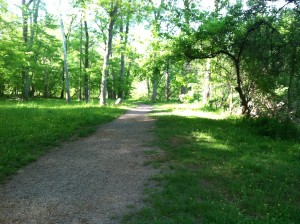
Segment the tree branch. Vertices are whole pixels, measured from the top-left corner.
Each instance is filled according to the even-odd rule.
[[[27,4],[28,7],[34,0],[29,0],[29,2],[25,4]]]

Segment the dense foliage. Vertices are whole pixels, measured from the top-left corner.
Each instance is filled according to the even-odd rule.
[[[300,29],[299,0],[261,1],[254,0],[240,1],[216,0],[209,3],[205,1],[177,0],[140,1],[134,0],[74,0],[61,6],[55,1],[51,4],[41,0],[16,1],[15,5],[10,1],[0,0],[0,25],[1,31],[0,40],[0,97],[20,97],[26,100],[31,97],[63,97],[69,91],[71,97],[88,101],[90,97],[100,97],[101,104],[105,104],[105,99],[127,98],[134,96],[148,98],[154,101],[175,99],[184,102],[198,102],[208,107],[257,116],[261,114],[277,117],[299,119],[300,113],[299,55]],[[63,57],[62,42],[60,30],[63,23],[64,39],[67,57]],[[135,91],[136,86],[144,88],[144,93]],[[58,9],[68,7],[65,11]]]

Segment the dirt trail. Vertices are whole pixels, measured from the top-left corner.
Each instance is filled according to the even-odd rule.
[[[21,170],[8,181],[0,187],[0,223],[7,224],[12,223],[41,224],[45,223],[66,224],[75,224],[79,223],[90,224],[107,224],[120,223],[120,218],[133,207],[138,208],[142,206],[142,197],[144,185],[149,177],[158,172],[144,164],[146,158],[143,151],[153,149],[145,146],[153,140],[153,135],[151,131],[154,125],[154,121],[145,115],[153,109],[146,105],[142,105],[137,108],[129,110],[125,115],[110,123],[100,126],[95,134],[89,137],[66,143],[42,157],[37,161]]]

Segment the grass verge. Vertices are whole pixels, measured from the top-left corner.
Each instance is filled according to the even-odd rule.
[[[174,110],[175,106],[170,105],[166,107],[160,107],[154,115],[157,119],[156,133],[157,137],[157,143],[166,153],[164,161],[160,161],[162,168],[170,170],[153,178],[161,185],[158,190],[150,189],[147,198],[149,205],[137,213],[126,216],[123,222],[134,224],[150,223],[155,224],[164,224],[225,223],[265,224],[269,223],[284,224],[300,223],[300,144],[298,139],[280,140],[260,135],[253,131],[238,118],[229,118],[217,119],[218,117],[212,114],[207,118],[205,113],[200,113],[201,117],[184,115],[184,108]]]
[[[68,105],[62,100],[43,100],[42,99],[25,102],[4,100],[0,101],[0,181],[3,181],[6,176],[15,172],[21,167],[35,160],[48,149],[56,145],[63,140],[67,140],[72,136],[83,137],[88,135],[95,131],[97,125],[111,121],[123,113],[125,109],[113,106],[99,107],[96,102],[87,104],[75,101]]]

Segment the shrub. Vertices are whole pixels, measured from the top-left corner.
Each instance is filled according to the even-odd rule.
[[[261,116],[263,117],[253,118],[245,118],[243,121],[250,129],[260,135],[270,137],[274,139],[292,139],[299,140],[300,138],[300,131],[298,126],[290,121],[281,121],[275,118],[265,117],[267,116]]]

